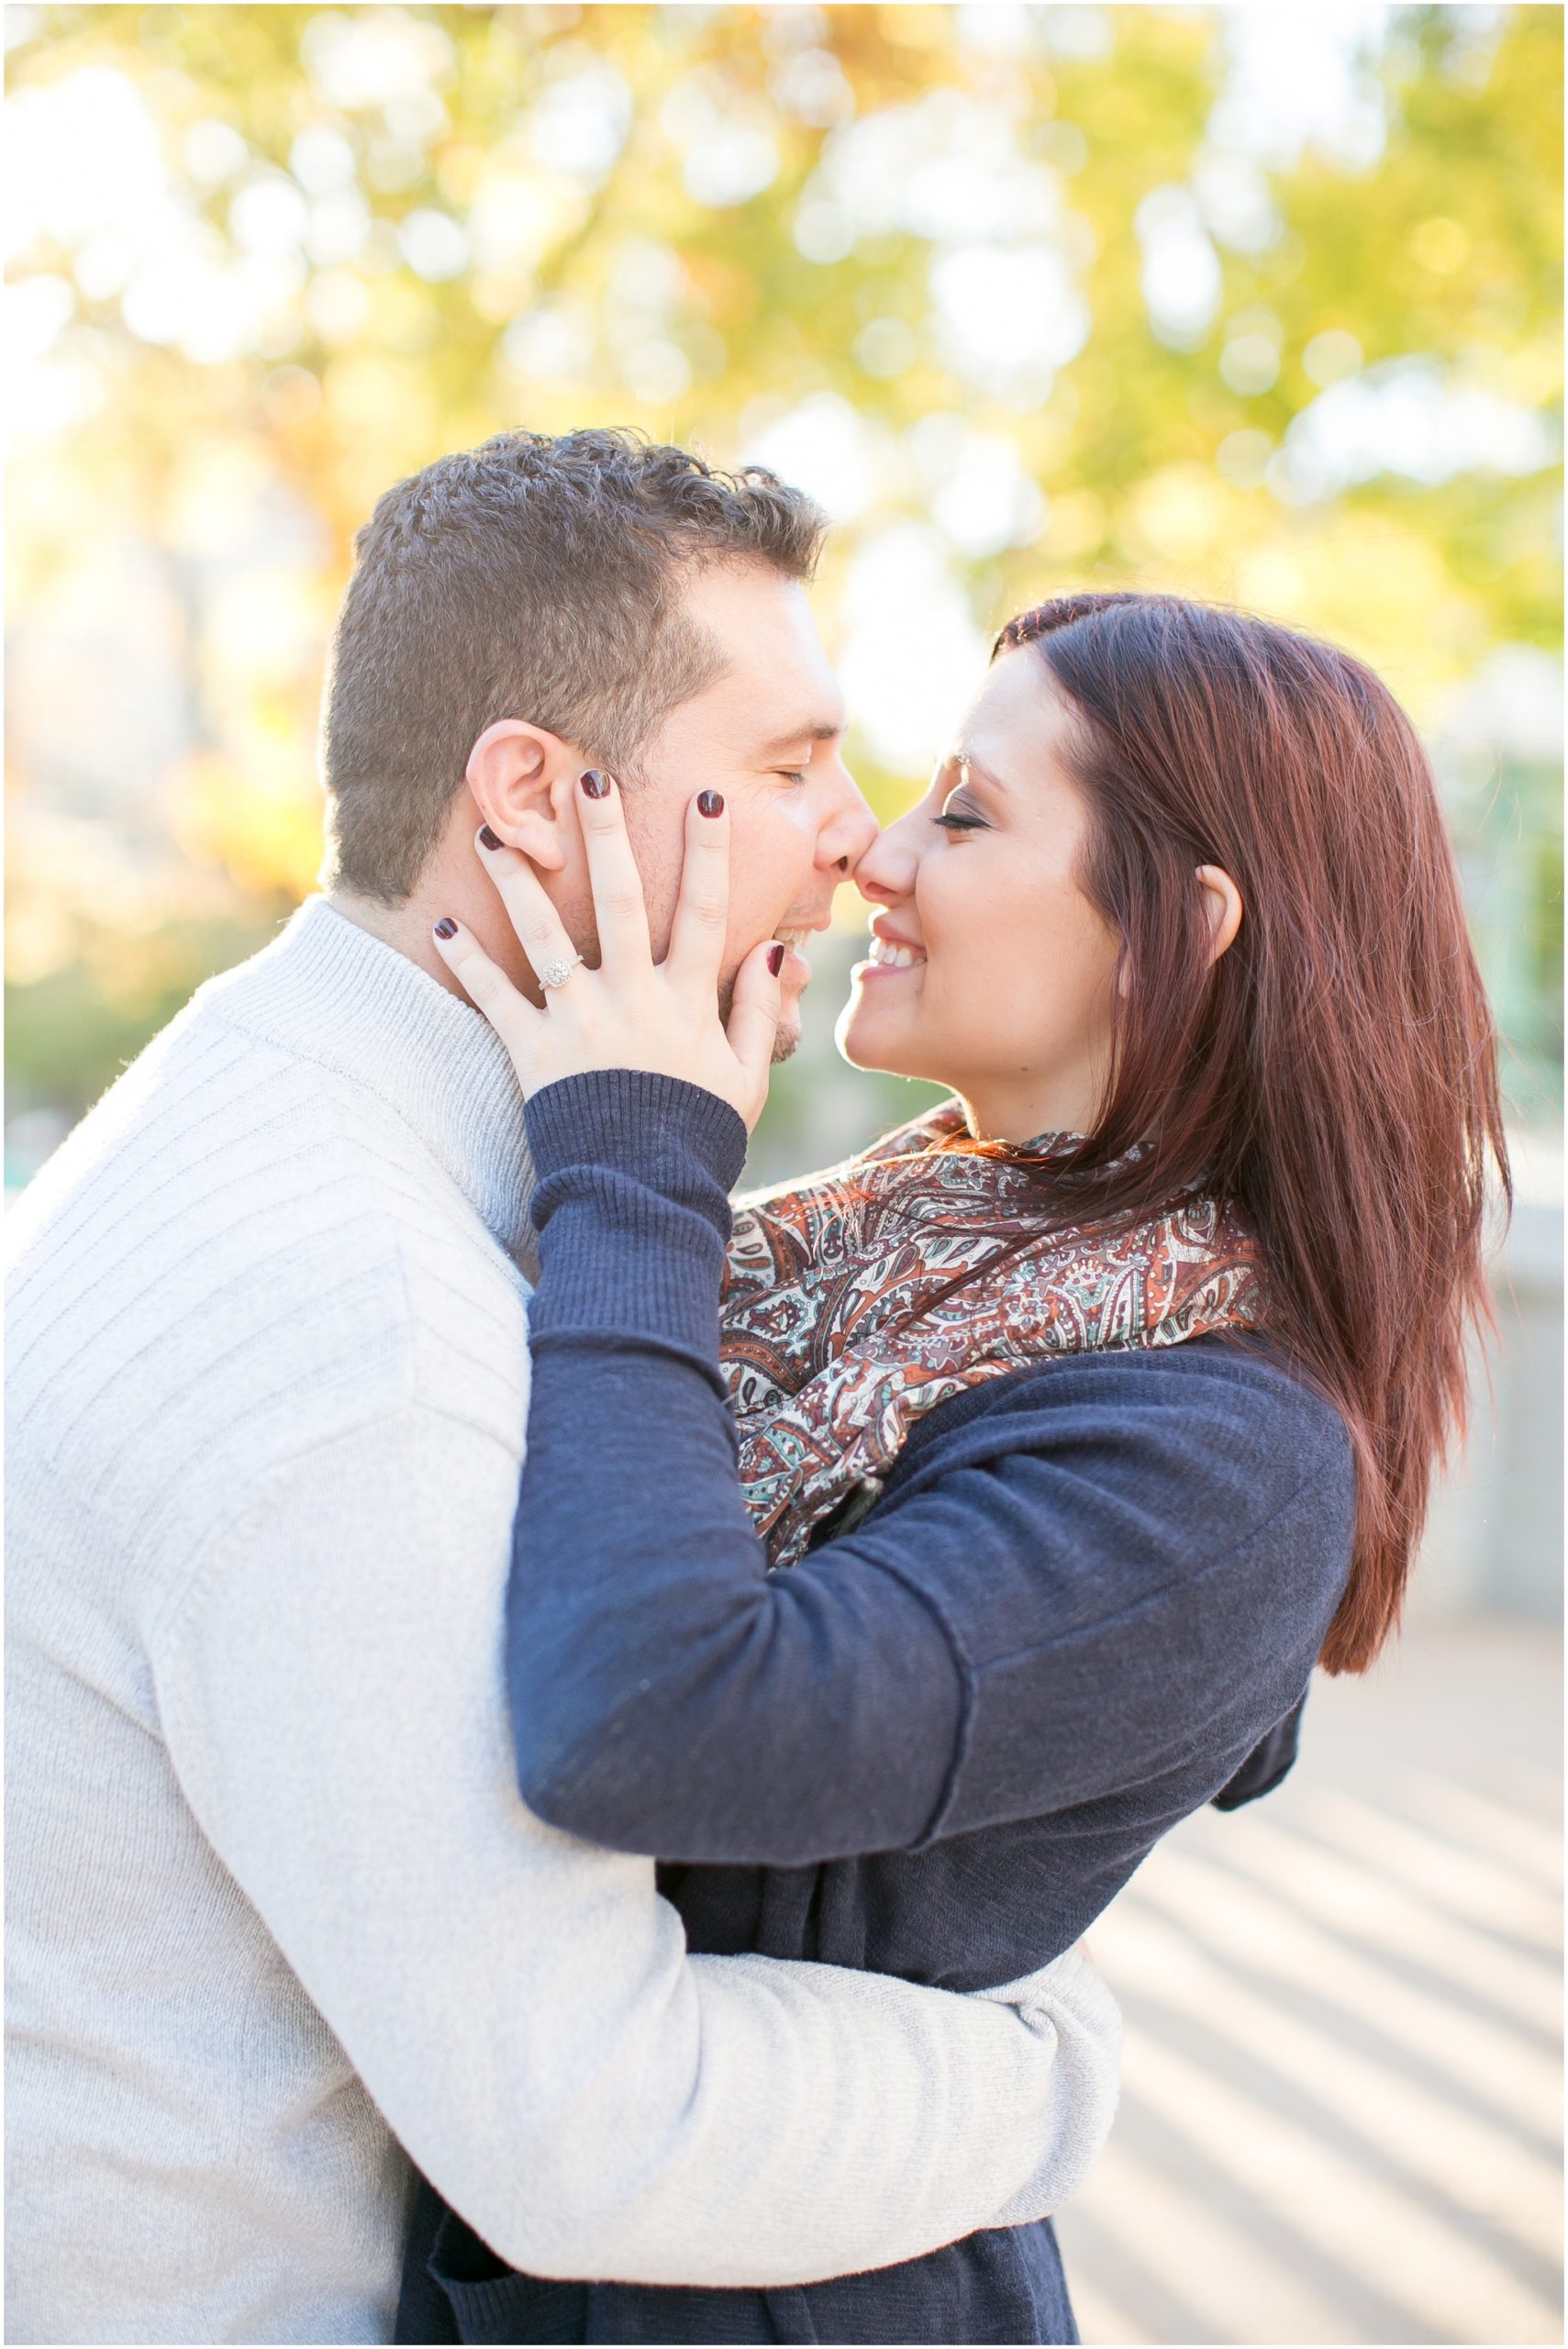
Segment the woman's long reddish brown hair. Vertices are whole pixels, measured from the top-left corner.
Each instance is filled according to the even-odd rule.
[[[1487,1317],[1482,1249],[1490,1161],[1509,1197],[1493,1023],[1476,967],[1429,765],[1407,718],[1373,673],[1340,651],[1245,615],[1161,596],[1106,594],[1060,597],[1020,615],[1001,630],[995,650],[1040,659],[1075,721],[1077,777],[1093,811],[1083,886],[1121,934],[1123,972],[1106,1090],[1094,1135],[1040,1178],[1075,1199],[1074,1215],[1146,1214],[1205,1190],[1234,1200],[1262,1241],[1272,1277],[1266,1330],[1344,1415],[1355,1451],[1358,1498],[1354,1560],[1320,1660],[1330,1672],[1364,1670],[1396,1624],[1436,1464],[1463,1422],[1468,1326]],[[1246,909],[1235,943],[1212,965],[1195,866],[1207,862],[1233,876]]]

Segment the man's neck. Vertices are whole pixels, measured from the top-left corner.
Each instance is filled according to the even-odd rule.
[[[435,949],[432,939],[433,924],[447,908],[427,909],[417,891],[401,906],[394,907],[339,886],[327,892],[327,902],[343,918],[403,955],[460,999],[467,1000],[460,985]]]
[[[422,915],[415,903],[395,908],[350,891],[336,890],[309,900],[274,945],[226,982],[229,1020],[292,1053],[339,1073],[387,1106],[432,1150],[493,1234],[531,1279],[536,1275],[528,1208],[533,1185],[517,1079],[500,1038],[437,961],[420,953]]]

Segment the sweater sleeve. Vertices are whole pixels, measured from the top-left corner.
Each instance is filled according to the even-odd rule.
[[[502,2258],[536,2275],[662,2284],[788,2285],[912,2258],[973,2230],[1040,2216],[1074,2188],[1102,2141],[1115,2099],[1117,2020],[1104,1986],[1076,1956],[988,1999],[817,1965],[687,1955],[679,1917],[656,1893],[652,1863],[595,1852],[530,1818],[511,1783],[497,1643],[506,1556],[517,1486],[517,1447],[424,1403],[336,1433],[267,1476],[159,1631],[153,1649],[159,1709],[172,1758],[202,1831],[280,1948],[345,2084],[351,2065],[407,2154]],[[336,2222],[331,2176],[312,2176],[323,2226]],[[402,2189],[400,2162],[386,2172],[388,2200]]]
[[[1244,1627],[1252,1584],[1266,1622],[1267,1589],[1314,1516],[1342,1517],[1343,1458],[1314,1416],[1308,1438],[1279,1410],[1262,1427],[1233,1398],[1134,1410],[1107,1395],[1100,1356],[1053,1373],[1052,1409],[1033,1415],[1027,1440],[969,1446],[962,1463],[782,1574],[771,1574],[742,1501],[718,1353],[718,1297],[729,1220],[726,1195],[744,1155],[740,1121],[715,1097],[671,1081],[617,1071],[558,1083],[529,1103],[542,1275],[534,1307],[535,1379],[508,1600],[508,1683],[521,1789],[538,1814],[592,1841],[682,1861],[790,1865],[893,1848],[1062,1809],[1225,1747],[1260,1700],[1276,1719],[1298,1697],[1304,1668],[1287,1657],[1277,1691],[1257,1689]]]

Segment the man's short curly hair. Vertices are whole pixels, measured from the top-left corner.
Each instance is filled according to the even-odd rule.
[[[591,429],[552,438],[518,430],[439,460],[385,492],[356,541],[357,561],[338,623],[323,727],[323,764],[329,806],[328,882],[393,906],[406,902],[439,838],[476,737],[500,718],[526,718],[574,743],[593,761],[634,776],[638,751],[662,717],[709,684],[720,665],[717,647],[684,612],[679,580],[685,565],[717,561],[762,562],[790,578],[810,577],[827,524],[814,503],[760,466],[725,474],[686,451],[619,430]]]

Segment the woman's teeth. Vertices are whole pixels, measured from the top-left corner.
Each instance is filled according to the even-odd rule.
[[[923,953],[906,946],[895,944],[873,936],[871,941],[869,958],[872,963],[884,967],[905,969],[925,962],[926,957]]]

